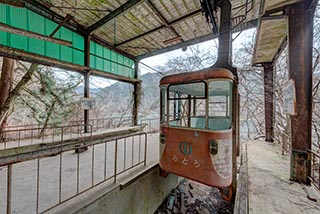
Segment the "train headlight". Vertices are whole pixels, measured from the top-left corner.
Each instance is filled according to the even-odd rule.
[[[164,134],[160,134],[160,142],[161,144],[165,144],[166,139]]]
[[[212,155],[216,155],[218,152],[218,145],[216,141],[214,140],[210,140],[209,143],[209,151]]]

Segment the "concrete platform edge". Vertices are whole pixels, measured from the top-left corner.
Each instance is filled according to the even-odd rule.
[[[247,149],[247,143],[242,144],[241,153],[240,159],[241,157],[240,165],[240,169],[238,177],[237,185],[235,202],[234,209],[234,214],[248,214],[249,212],[248,188],[248,168]]]

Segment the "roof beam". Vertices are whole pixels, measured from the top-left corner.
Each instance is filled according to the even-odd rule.
[[[0,0],[0,3],[5,4],[6,4],[17,7],[24,7],[24,3],[23,3],[18,0]]]
[[[139,60],[161,54],[172,51],[188,46],[203,42],[213,39],[217,38],[219,36],[216,34],[211,33],[204,36],[193,39],[180,43],[164,48],[151,52],[137,56],[138,61]]]
[[[201,9],[194,11],[171,22],[167,22],[167,26],[166,24],[160,26],[156,28],[146,32],[137,36],[124,41],[114,45],[116,46],[114,47],[118,47],[122,45],[138,39],[148,35],[156,32],[160,30],[169,26],[170,27],[186,20],[201,13]]]
[[[133,8],[138,5],[144,2],[146,0],[130,0],[116,9],[101,19],[87,28],[87,32],[91,33],[99,28],[113,19],[122,14]]]
[[[52,11],[48,8],[37,2],[33,0],[18,0],[23,3],[27,9],[32,11],[42,16],[59,24],[60,23],[62,23],[65,19],[66,18]],[[70,21],[63,23],[63,26],[69,29],[82,35],[85,35],[86,33],[86,29],[81,25],[75,22],[68,22]]]
[[[64,22],[65,18],[39,3],[34,0],[16,0],[22,2],[28,10],[32,11],[50,20],[59,24]],[[116,52],[134,60],[135,60],[135,57],[119,49],[118,49],[106,41],[95,35],[91,36],[92,41],[96,42],[105,47]],[[64,23],[63,24],[63,26],[75,32],[76,32],[85,37],[88,33],[86,29],[81,25],[73,21],[73,22],[68,21]]]
[[[174,33],[176,37],[180,37],[180,36],[176,30],[172,27],[161,13],[156,7],[150,0],[147,0],[146,3],[149,7],[160,20],[161,20],[162,24],[163,24]],[[184,40],[182,39],[181,41],[183,42]]]
[[[213,39],[217,38],[219,36],[216,34],[211,33],[204,36],[186,41],[186,42],[179,43],[168,47],[151,52],[137,56],[137,60],[142,60],[142,59],[150,57],[178,49],[196,44],[207,41]],[[258,19],[255,19],[248,22],[247,22],[242,26],[240,26],[232,30],[232,33],[240,32],[241,31],[246,30],[257,27],[258,23]]]

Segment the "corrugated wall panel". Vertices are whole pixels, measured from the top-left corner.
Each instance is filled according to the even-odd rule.
[[[73,45],[70,47],[61,45],[36,39],[0,31],[0,44],[6,46],[52,58],[71,63],[84,66],[84,42],[85,44],[84,37],[63,27],[62,26],[54,36],[56,38],[71,41]],[[49,36],[58,25],[55,23],[35,13],[24,8],[17,8],[2,4],[0,4],[0,22],[15,27]],[[127,58],[104,47],[94,42],[91,42],[90,55],[91,68],[92,68],[106,72],[120,75],[131,78],[134,78],[133,60]]]

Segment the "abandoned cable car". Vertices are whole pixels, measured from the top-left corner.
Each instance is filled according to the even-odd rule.
[[[236,155],[237,151],[238,131],[237,127],[238,101],[237,82],[234,76],[229,70],[221,68],[209,68],[200,71],[180,74],[163,77],[160,82],[160,91],[161,95],[160,104],[160,125],[161,129],[160,134],[160,172],[161,176],[166,176],[169,172],[210,186],[221,188],[219,189],[225,199],[231,201],[236,173]],[[221,191],[223,188],[229,190],[225,194]]]

